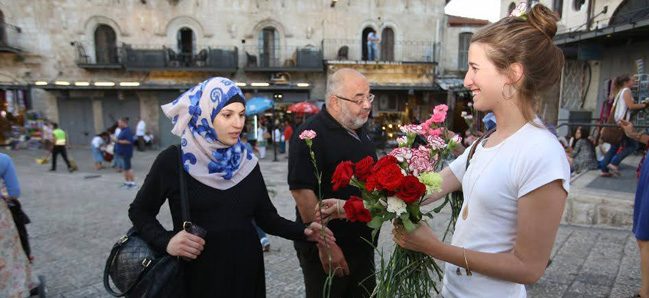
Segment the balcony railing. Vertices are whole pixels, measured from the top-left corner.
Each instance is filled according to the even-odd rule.
[[[75,62],[80,67],[88,69],[118,69],[123,67],[121,61],[122,61],[121,57],[120,48],[115,46],[116,47],[99,48],[94,50],[94,52],[89,52],[89,47],[79,42],[73,42],[73,46],[75,51],[76,57]]]
[[[124,65],[128,71],[146,70],[157,69],[191,71],[222,71],[232,72],[236,71],[238,64],[238,47],[198,47],[197,53],[187,53],[176,51],[172,47],[162,46],[149,46],[125,44],[122,49]]]
[[[0,52],[18,53],[22,51],[19,41],[20,41],[20,36],[22,32],[21,28],[7,23],[0,23]]]
[[[244,50],[246,58],[244,67],[246,71],[258,71],[262,72],[267,71],[273,72],[278,71],[315,72],[323,71],[323,61],[322,50],[318,47],[310,45],[298,47],[294,46],[280,47],[267,47],[255,45],[244,46]]]
[[[439,59],[436,55],[437,47],[432,41],[395,41],[392,46],[382,43],[377,45],[377,52],[374,61],[385,62],[403,62],[426,63],[436,62]],[[330,61],[368,61],[368,56],[367,45],[356,39],[326,39],[323,41],[324,55],[325,60]]]

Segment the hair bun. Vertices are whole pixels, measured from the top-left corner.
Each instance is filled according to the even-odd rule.
[[[559,18],[557,14],[545,6],[536,4],[530,10],[527,15],[527,19],[530,24],[537,29],[543,33],[551,39],[556,35],[557,29],[557,22]]]

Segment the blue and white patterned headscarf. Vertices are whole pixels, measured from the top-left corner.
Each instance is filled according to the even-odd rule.
[[[183,162],[185,171],[202,183],[211,187],[222,190],[228,189],[234,186],[244,179],[254,168],[259,160],[239,141],[234,146],[228,146],[220,142],[213,126],[213,121],[222,108],[233,102],[240,102],[245,103],[241,90],[231,80],[220,77],[214,77],[200,83],[184,93],[173,102],[163,105],[162,109],[166,116],[171,119],[174,126],[171,132],[176,135],[181,137],[181,147],[183,154]]]

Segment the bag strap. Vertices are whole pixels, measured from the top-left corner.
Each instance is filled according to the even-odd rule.
[[[190,219],[190,208],[188,202],[188,196],[187,191],[186,180],[184,170],[184,165],[182,155],[183,155],[181,147],[177,145],[179,160],[179,165],[180,195],[181,211],[183,223],[183,227],[184,229],[187,222],[191,224]]]
[[[496,129],[497,128],[492,128],[492,129],[488,131],[479,138],[478,139],[471,147],[469,153],[467,157],[467,163],[466,161],[465,171],[468,169],[470,162],[476,150],[478,144],[483,140],[491,135]]]
[[[609,112],[609,116],[607,119],[607,123],[615,123],[614,115],[618,102],[621,97],[622,91],[625,89],[623,89],[619,91],[614,100],[614,102]]]
[[[116,259],[119,251],[123,244],[127,241],[131,234],[127,232],[127,235],[123,236],[112,248],[105,266],[103,280],[104,286],[108,293],[115,297],[122,297],[129,293],[140,281],[144,276],[148,270],[147,269],[156,261],[145,259],[142,264],[145,268],[141,270],[134,282],[123,292],[119,293],[112,289],[109,282],[109,271]],[[189,210],[188,197],[182,157],[182,151],[179,145],[177,146],[179,154],[179,161],[178,165],[179,169],[180,189],[181,211],[183,223],[183,229],[189,225],[191,225],[189,214],[190,214]]]

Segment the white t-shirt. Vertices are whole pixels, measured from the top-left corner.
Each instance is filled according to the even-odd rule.
[[[94,136],[91,142],[91,145],[96,148],[100,148],[104,143],[103,139],[99,136]]]
[[[136,136],[144,136],[145,134],[146,127],[146,123],[142,120],[141,120],[137,123],[136,130]]]
[[[623,88],[617,95],[614,103],[615,107],[614,118],[616,123],[620,121],[622,119],[626,120],[630,120],[630,113],[628,113],[628,107],[624,99],[624,93],[626,92],[630,92],[632,91],[628,88]]]
[[[469,168],[465,171],[468,149],[463,154],[450,164],[450,169],[462,184],[464,196],[464,204],[460,215],[468,204],[468,216],[465,221],[461,214],[456,224],[452,244],[456,246],[487,253],[499,253],[511,251],[516,241],[518,205],[518,199],[538,188],[557,179],[562,180],[564,190],[569,191],[570,168],[563,148],[554,135],[544,128],[540,128],[528,123],[499,144],[486,149],[479,143],[471,160]],[[457,265],[446,263],[442,294],[444,298],[461,297],[526,297],[525,285],[489,277],[476,272],[471,276],[466,276],[463,268],[461,276],[456,274]]]

